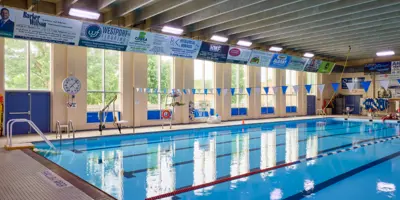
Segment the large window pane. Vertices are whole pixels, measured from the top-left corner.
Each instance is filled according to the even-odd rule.
[[[103,52],[104,50],[92,48],[88,48],[87,53],[87,87],[88,91],[102,91],[103,89],[103,72],[102,74],[103,68]]]
[[[311,84],[312,86],[311,85],[311,90],[309,94],[310,95],[316,95],[317,86],[316,88],[317,80],[317,74],[315,73],[307,72],[307,84]]]
[[[214,63],[209,61],[195,60],[194,63],[194,87],[197,89],[201,89],[201,92],[197,91],[197,92],[194,96],[194,100],[195,108],[200,111],[204,112],[208,112],[209,110],[210,109],[214,107],[214,95],[216,91],[215,90],[213,94],[209,91],[206,95],[204,89],[214,89]],[[201,117],[203,113],[199,113],[199,117]]]
[[[119,82],[120,72],[119,68],[120,64],[120,52],[117,51],[105,50],[105,91],[110,91],[115,92],[119,91]]]
[[[27,47],[28,43],[27,41],[10,39],[5,39],[5,89],[28,89],[27,66]]]
[[[103,101],[102,93],[98,92],[88,92],[87,95],[87,111],[90,112],[96,112],[102,109],[102,105]]]
[[[171,88],[172,84],[171,81],[173,80],[171,79],[172,73],[173,61],[173,57],[166,56],[162,56],[161,59],[161,72],[160,74],[161,78],[160,83],[161,81],[161,87],[162,89],[167,88],[167,89]]]
[[[275,99],[276,97],[271,87],[274,87],[275,85],[276,70],[272,68],[268,68],[262,67],[261,70],[261,88],[262,86],[261,93],[261,106],[264,107],[275,107]],[[266,94],[263,88],[265,87],[269,87],[269,89],[268,94]]]
[[[245,88],[247,87],[248,83],[247,77],[248,75],[247,73],[248,67],[244,65],[240,65],[234,64],[232,65],[231,82],[231,87],[236,89],[235,90],[235,95],[232,95],[231,102],[231,108],[247,107],[248,102],[248,96],[246,92],[245,93]],[[242,94],[239,94],[240,89],[244,91]]]
[[[204,77],[204,61],[200,60],[195,60],[194,63],[194,88],[199,89],[204,89],[204,81],[203,83]]]
[[[50,88],[50,44],[48,43],[34,42],[30,42],[30,89],[39,90],[49,90]]]
[[[164,89],[168,93],[170,92],[173,84],[172,82],[173,78],[172,79],[173,73],[173,57],[166,56],[148,55],[147,86],[147,88],[151,89],[152,91],[156,90],[156,93],[150,93],[146,96],[148,96],[148,110],[157,110],[166,108],[166,104],[171,102],[165,102],[168,100],[167,97],[168,94],[164,94]]]

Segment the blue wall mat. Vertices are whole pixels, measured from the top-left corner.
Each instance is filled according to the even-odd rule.
[[[247,115],[247,108],[231,108],[231,116],[234,116]]]
[[[316,96],[312,95],[307,95],[307,115],[315,115],[316,113]]]
[[[295,106],[286,106],[286,113],[296,113],[297,111],[297,107]]]
[[[87,112],[87,123],[100,123],[98,116],[98,112]],[[114,117],[113,112],[107,112],[106,118],[106,122],[112,122],[114,121]],[[118,117],[120,120],[120,112],[118,112]]]
[[[209,113],[206,111],[200,111],[197,109],[195,109],[194,114],[195,118],[209,117]]]
[[[261,114],[265,115],[266,114],[274,114],[274,107],[261,107]]]
[[[215,115],[215,111],[212,107],[210,110],[210,114],[211,116]]]
[[[50,132],[50,92],[31,92],[31,103],[32,101],[31,108],[31,118],[33,122],[34,122],[43,133],[46,133]],[[35,132],[32,128],[31,132]]]
[[[30,119],[30,116],[27,114],[11,114],[9,113],[18,112],[26,112],[30,111],[29,101],[30,97],[28,92],[6,92],[5,95],[5,117],[4,126],[6,129],[6,123],[11,119],[15,119],[19,118]],[[16,123],[13,127],[13,134],[25,134],[29,132],[30,128],[28,124],[26,123]]]
[[[147,119],[150,120],[160,120],[161,118],[161,111],[159,110],[148,110],[147,113]]]

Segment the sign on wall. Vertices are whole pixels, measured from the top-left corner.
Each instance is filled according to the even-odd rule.
[[[363,89],[362,85],[361,87],[361,82],[364,82],[365,81],[365,77],[359,77],[357,78],[342,78],[341,83],[342,89],[348,89],[347,84],[348,83],[355,83],[353,90],[354,89]]]
[[[321,66],[320,64],[318,71],[316,72],[321,73],[326,73],[330,74],[332,71],[335,65],[336,64],[332,62],[322,61]]]
[[[287,67],[286,68],[286,69],[299,71],[303,71],[305,66],[309,61],[311,59],[307,58],[300,57],[294,56],[293,55]]]
[[[227,45],[214,44],[206,42],[202,42],[200,50],[198,54],[197,59],[212,60],[210,61],[219,62],[226,62],[227,58],[227,55],[229,50],[229,46]]]
[[[285,54],[274,54],[271,59],[269,66],[274,68],[283,69],[287,67],[292,57]]]
[[[366,64],[364,67],[364,74],[369,74],[373,73],[380,74],[391,74],[391,62],[382,62],[378,63]]]
[[[252,50],[252,52],[248,62],[248,65],[262,67],[268,67],[269,64],[274,54],[270,52],[261,51],[257,50]]]
[[[228,52],[227,61],[227,62],[241,64],[247,64],[248,61],[251,54],[251,50],[237,47],[230,47]]]
[[[0,36],[3,37],[7,37],[12,38],[14,34],[14,30],[16,18],[17,13],[21,12],[22,11],[7,8],[3,7],[0,7],[1,14],[0,27]]]
[[[309,72],[316,72],[318,71],[320,66],[322,62],[323,61],[319,60],[311,59],[310,62],[307,63],[304,69],[304,71]]]

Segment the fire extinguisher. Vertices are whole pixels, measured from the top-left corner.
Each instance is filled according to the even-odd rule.
[[[4,99],[3,95],[0,94],[0,136],[3,136],[3,123],[4,107]]]

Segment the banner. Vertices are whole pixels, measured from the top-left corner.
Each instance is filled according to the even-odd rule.
[[[268,67],[273,55],[274,55],[273,53],[269,52],[262,51],[256,50],[252,50],[252,52],[248,62],[248,65],[262,67]]]
[[[13,38],[14,33],[14,29],[16,21],[16,17],[17,15],[21,15],[22,11],[17,10],[9,8],[2,7],[0,6],[1,11],[0,30],[0,36],[2,37],[6,37]],[[2,13],[4,12],[5,14]]]
[[[325,86],[325,84],[321,84],[317,86],[320,93],[322,94]]]
[[[350,82],[345,84],[347,85],[349,91],[352,92],[354,88],[355,84],[356,83],[352,83]]]
[[[389,80],[380,80],[382,81],[378,81],[380,82],[380,86],[387,90],[389,85]]]
[[[366,64],[364,67],[364,74],[369,74],[373,73],[380,74],[391,74],[391,62],[382,62],[378,63]]]
[[[372,81],[363,81],[365,82],[361,82],[361,84],[365,92],[367,92],[370,86],[371,82]]]
[[[227,61],[226,62],[241,64],[247,64],[248,61],[251,54],[251,50],[237,47],[230,47],[228,53],[227,57]]]
[[[126,51],[142,53],[151,54],[150,50],[153,44],[154,38],[154,33],[142,31],[135,30],[131,30],[130,39],[129,39]]]
[[[282,90],[282,92],[285,96],[288,86],[281,86]]]
[[[249,96],[251,95],[251,89],[253,88],[246,88],[246,90]]]
[[[312,91],[311,90],[312,85],[305,85],[306,90],[308,94]]]
[[[274,68],[283,69],[287,67],[291,59],[291,56],[284,54],[276,54],[278,53],[274,54],[272,58],[271,59],[269,66]]]
[[[200,50],[197,56],[197,59],[210,60],[210,61],[219,62],[226,62],[227,58],[228,50],[229,52],[229,47],[228,45],[214,44],[206,42],[202,42]]]
[[[305,66],[310,60],[309,58],[298,57],[296,56],[292,56],[290,61],[287,67],[286,68],[286,69],[299,71],[303,71]]]
[[[335,65],[335,63],[326,61],[322,61],[321,66],[320,64],[318,71],[316,72],[321,73],[325,73],[330,74],[332,71]]]
[[[170,36],[169,39],[169,43],[168,48],[169,46],[169,51],[167,55],[171,56],[187,58],[195,59],[197,56],[199,52],[202,42],[198,40],[194,40],[185,38],[182,38],[174,36]]]
[[[322,62],[323,61],[319,60],[311,59],[310,62],[308,62],[305,66],[304,71],[309,72],[316,72],[318,71],[320,66]]]
[[[76,20],[65,18],[46,15],[36,13],[17,10],[14,10],[15,19],[14,38],[21,39],[31,40],[54,43],[72,45],[77,45],[78,43],[81,30],[82,26],[82,22]],[[5,29],[9,28],[7,24],[13,23],[11,18],[2,26]]]
[[[83,46],[87,47],[107,49],[122,51],[126,50],[128,42],[130,38],[131,30],[107,25],[84,22],[82,26],[79,43],[79,46]]]
[[[332,86],[335,93],[338,91],[339,85],[341,83],[331,83]]]
[[[295,86],[292,86],[295,93],[297,94],[299,90],[299,86],[297,85],[293,85]]]
[[[269,87],[265,87],[263,88],[265,92],[265,94],[268,94],[269,90]]]

